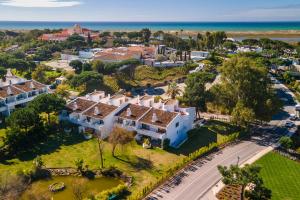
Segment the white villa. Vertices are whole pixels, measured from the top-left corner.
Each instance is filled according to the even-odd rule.
[[[195,61],[200,61],[205,59],[209,57],[210,53],[209,55],[209,52],[203,51],[191,51],[191,59]]]
[[[26,80],[13,75],[9,69],[5,81],[1,80],[0,83],[0,116],[2,117],[9,116],[11,112],[15,109],[19,107],[24,107],[27,103],[31,101],[36,97],[41,94],[48,93],[48,87],[45,85],[36,81],[32,80]]]
[[[153,96],[146,96],[133,98],[129,98],[123,95],[107,96],[101,91],[96,91],[90,94],[89,94],[84,97],[80,97],[67,104],[66,109],[61,115],[61,120],[67,120],[79,126],[79,131],[82,132],[88,129],[92,129],[94,133],[104,138],[108,137],[114,126],[118,126],[131,131],[135,131],[138,137],[144,136],[161,142],[168,138],[171,146],[178,147],[187,137],[187,132],[192,129],[196,114],[195,108],[180,108],[177,100],[168,100],[162,103],[162,101],[155,103]]]

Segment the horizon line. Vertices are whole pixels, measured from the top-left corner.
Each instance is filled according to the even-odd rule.
[[[300,20],[281,20],[275,21],[271,20],[263,21],[197,21],[193,20],[189,21],[96,21],[92,20],[82,21],[81,20],[77,21],[77,20],[58,21],[52,20],[54,21],[48,20],[50,21],[46,20],[0,20],[0,22],[46,22],[65,23],[77,23],[75,22],[82,23],[275,23],[282,22],[286,23],[293,22],[299,22],[300,24]]]

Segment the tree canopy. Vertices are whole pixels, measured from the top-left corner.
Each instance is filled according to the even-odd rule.
[[[256,165],[246,165],[245,167],[241,168],[236,165],[231,165],[230,167],[222,166],[218,166],[219,171],[222,176],[222,182],[226,185],[238,185],[242,187],[241,198],[241,200],[244,200],[246,195],[246,187],[250,185],[251,184],[255,184],[254,190],[252,191],[247,192],[247,197],[252,197],[249,199],[253,200],[264,199],[271,199],[271,191],[263,186],[263,182],[259,174],[261,167],[260,167]],[[261,198],[255,198],[257,197],[263,197]]]
[[[236,56],[228,61],[226,61],[220,69],[220,72],[222,76],[222,82],[211,89],[211,92],[214,96],[213,100],[215,104],[226,108],[232,114],[234,110],[237,112],[246,114],[249,116],[243,116],[249,118],[252,112],[254,115],[255,119],[262,121],[269,121],[273,115],[277,113],[280,108],[280,103],[273,89],[272,89],[270,80],[268,76],[268,72],[267,67],[255,59],[252,59],[248,57],[240,57]],[[244,109],[240,107],[244,107]]]

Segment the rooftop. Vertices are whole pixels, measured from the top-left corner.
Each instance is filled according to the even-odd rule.
[[[92,106],[96,104],[94,101],[86,100],[81,98],[77,98],[76,100],[66,105],[67,109],[71,110],[73,112],[79,113],[83,112]]]
[[[125,119],[136,120],[140,119],[144,114],[148,112],[151,108],[137,105],[133,104],[130,104],[127,106],[118,113],[117,116],[118,116]]]
[[[38,90],[46,87],[47,86],[43,84],[32,80],[31,81],[27,81],[22,83],[14,84],[15,87],[24,91],[27,92],[34,90]]]
[[[11,86],[8,86],[0,87],[0,97],[3,98],[8,98],[6,97],[11,96],[18,95],[24,93],[23,91],[15,87],[10,85]]]
[[[110,114],[115,110],[118,108],[118,107],[111,105],[101,103],[97,103],[97,104],[86,111],[82,114],[84,115],[95,118],[99,119],[103,119]]]
[[[166,128],[170,123],[178,114],[179,113],[165,111],[157,109],[152,108],[146,115],[144,115],[140,121],[143,123],[149,124]],[[153,118],[154,114],[156,116],[156,120],[154,122]]]

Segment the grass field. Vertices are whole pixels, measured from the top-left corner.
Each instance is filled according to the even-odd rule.
[[[180,149],[167,151],[156,149],[149,150],[145,149],[133,142],[125,147],[119,147],[117,150],[117,157],[113,157],[111,152],[112,146],[107,142],[105,142],[104,151],[105,167],[115,166],[116,167],[134,178],[134,184],[131,191],[138,191],[152,182],[155,182],[157,178],[161,177],[167,170],[181,161],[186,156],[190,153],[212,142],[215,142],[227,136],[223,132],[219,133],[209,130],[218,127],[224,130],[231,130],[228,124],[213,122],[213,123],[203,128],[196,130],[197,134],[192,136]],[[42,143],[36,146],[33,150],[24,152],[13,159],[0,162],[0,174],[7,172],[10,173],[14,173],[20,170],[31,169],[33,159],[39,154],[42,158],[46,167],[52,168],[67,167],[75,167],[74,161],[81,158],[90,169],[96,169],[100,167],[98,144],[96,140],[94,139],[87,141],[83,139],[81,135],[77,134],[55,134]]]
[[[173,149],[172,152],[179,154],[188,155],[193,152],[211,143],[215,143],[223,141],[225,139],[233,134],[239,134],[239,131],[236,129],[237,128],[226,123],[216,121],[212,121],[203,127],[196,129],[193,130],[189,132],[189,137],[188,141],[183,144],[179,149]]]
[[[271,152],[256,162],[258,164],[262,166],[261,175],[263,179],[266,186],[267,187],[272,190],[272,200],[300,200],[300,163],[298,163],[273,152]]]

